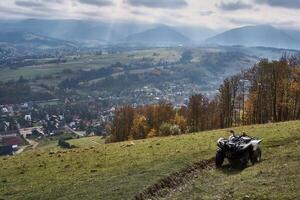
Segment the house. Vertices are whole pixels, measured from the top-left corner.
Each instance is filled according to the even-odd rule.
[[[10,145],[6,146],[0,146],[0,156],[7,155],[12,155],[13,153],[13,147]]]
[[[2,142],[4,145],[5,146],[12,146],[12,148],[16,148],[21,145],[23,144],[23,141],[20,137],[16,136],[7,136],[9,137],[4,137],[2,138]]]
[[[24,120],[25,118],[25,121],[31,122],[32,120],[31,115],[25,115]]]

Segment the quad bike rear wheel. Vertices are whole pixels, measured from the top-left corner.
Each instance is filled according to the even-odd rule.
[[[243,154],[243,156],[240,160],[240,165],[241,169],[244,169],[248,166],[249,158],[250,157],[248,151],[247,154],[246,152],[244,156]]]
[[[261,149],[258,147],[252,154],[250,159],[252,164],[255,165],[253,164],[257,163],[261,161]]]
[[[215,161],[215,163],[217,168],[221,167],[224,161],[224,153],[220,150],[218,150],[216,154]]]
[[[228,158],[231,167],[237,168],[244,169],[248,166],[249,159],[250,157],[248,152],[245,152],[243,156],[239,158],[229,159]]]

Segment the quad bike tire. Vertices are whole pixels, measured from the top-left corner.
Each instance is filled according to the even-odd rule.
[[[250,155],[249,157],[249,153],[246,153],[240,160],[240,165],[241,169],[245,169],[248,165]]]
[[[262,155],[261,150],[259,147],[252,153],[250,160],[253,165],[256,163],[260,162],[261,160],[261,153]]]
[[[224,161],[224,153],[220,150],[218,150],[216,154],[215,160],[215,164],[217,168],[221,167]]]
[[[228,159],[229,162],[231,167],[242,169],[244,169],[248,166],[249,158],[249,153],[245,153],[241,158],[237,159]]]

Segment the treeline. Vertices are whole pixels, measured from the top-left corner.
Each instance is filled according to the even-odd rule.
[[[28,82],[29,81],[25,79],[21,76],[18,81],[13,81],[13,80],[6,82],[1,82],[0,80],[0,104],[12,104],[25,102],[34,101],[46,100],[54,98],[52,94],[47,91],[33,91]]]
[[[141,139],[150,137],[163,136],[168,136],[168,135],[185,133],[187,129],[187,125],[186,120],[179,112],[175,112],[171,104],[163,103],[159,103],[161,104],[143,106],[136,108],[130,106],[126,106],[122,107],[116,111],[116,115],[113,122],[111,132],[111,136],[110,141],[115,142],[133,139]]]
[[[300,119],[300,75],[299,60],[295,57],[283,57],[278,61],[274,61],[270,62],[265,59],[261,61],[248,70],[225,80],[219,91],[218,98],[220,111],[221,127],[222,128],[247,124],[259,124],[271,122],[276,122]]]
[[[284,56],[278,61],[274,61],[262,60],[251,68],[224,80],[217,93],[213,99],[209,99],[204,95],[200,94],[191,96],[188,105],[177,110],[173,109],[172,105],[165,103],[161,103],[157,105],[149,105],[136,108],[129,106],[122,107],[117,110],[112,125],[110,142],[115,142],[133,139],[141,139],[149,137],[174,135],[192,132],[232,127],[243,125],[266,123],[300,119],[300,75],[299,60],[295,57],[288,57]]]
[[[59,83],[59,87],[62,88],[75,88],[79,86],[77,85],[81,82],[92,80],[97,78],[101,78],[112,75],[114,73],[114,69],[112,68],[101,68],[99,69],[93,69],[89,71],[85,71],[81,70],[79,71],[77,76],[76,77],[68,78]]]

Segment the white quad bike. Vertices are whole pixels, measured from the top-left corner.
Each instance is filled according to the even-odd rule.
[[[216,167],[221,167],[223,163],[225,158],[227,158],[231,166],[239,166],[243,168],[247,167],[249,160],[250,160],[252,164],[254,164],[261,161],[261,150],[259,146],[261,142],[261,140],[256,138],[251,137],[244,134],[240,136],[233,135],[231,136],[227,139],[222,138],[218,139],[217,143],[218,149],[216,155],[215,161]]]

